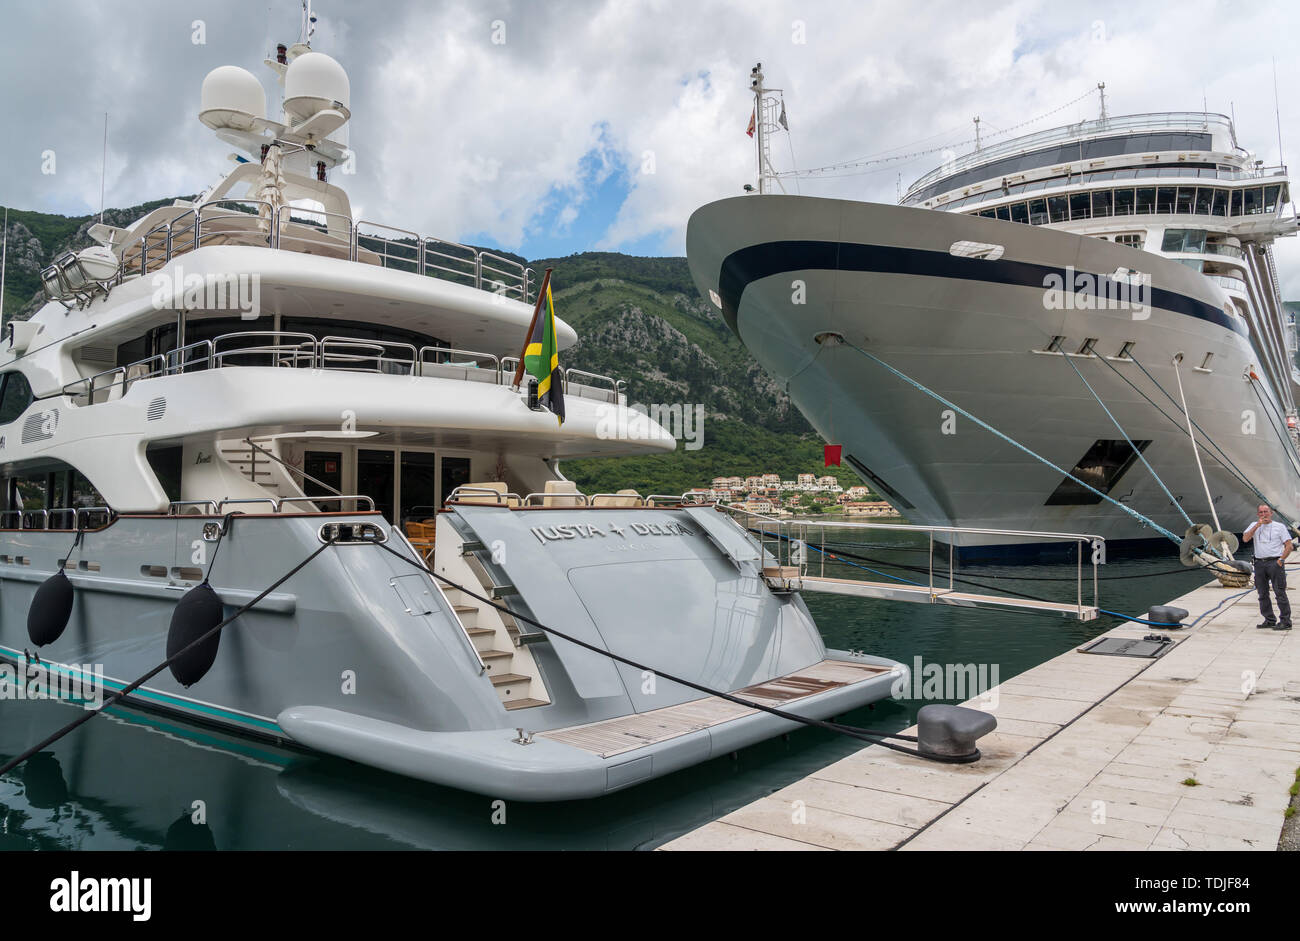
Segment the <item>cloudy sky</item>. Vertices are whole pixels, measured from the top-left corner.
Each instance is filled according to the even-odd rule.
[[[1300,149],[1300,62],[1290,42],[1300,28],[1300,4],[1190,1],[1065,4],[1057,2],[773,2],[769,0],[460,0],[411,2],[318,0],[314,48],[337,58],[351,74],[355,176],[331,178],[348,188],[360,217],[447,238],[498,245],[534,258],[597,248],[639,254],[683,254],[685,223],[693,209],[753,181],[748,70],[761,59],[771,85],[784,89],[791,133],[773,139],[773,160],[782,170],[952,145],[960,153],[978,114],[985,141],[1048,111],[1021,133],[1097,115],[1096,94],[1063,108],[1104,80],[1109,113],[1207,109],[1235,114],[1240,141],[1269,164],[1279,163],[1279,133],[1274,108],[1274,57],[1285,154]],[[274,111],[278,86],[261,61],[278,42],[299,38],[298,0],[96,0],[6,0],[0,7],[0,59],[4,80],[0,204],[75,215],[100,206],[102,115],[110,113],[106,187],[109,207],[201,190],[229,168],[229,150],[196,120],[201,78],[217,65],[238,64],[262,78]],[[934,155],[870,166],[851,175],[786,182],[803,193],[893,202],[902,188],[941,161]],[[1300,298],[1300,250],[1292,238],[1278,244],[1286,296]],[[42,173],[42,154],[53,150],[57,172]]]

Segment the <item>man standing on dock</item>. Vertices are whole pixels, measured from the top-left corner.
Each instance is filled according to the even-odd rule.
[[[1285,561],[1294,548],[1294,543],[1286,526],[1272,520],[1271,508],[1266,505],[1259,505],[1257,512],[1257,521],[1242,534],[1245,542],[1254,542],[1254,574],[1259,600],[1260,610],[1265,620],[1256,627],[1278,630],[1290,630],[1292,626],[1290,605],[1286,594]],[[1270,584],[1277,597],[1280,621],[1275,621],[1269,593]]]

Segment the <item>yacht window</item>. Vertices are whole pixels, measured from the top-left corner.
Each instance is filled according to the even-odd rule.
[[[458,487],[471,482],[471,466],[469,458],[444,456],[441,460],[441,483],[440,494],[443,501]]]
[[[1162,186],[1157,188],[1156,214],[1172,214],[1174,210],[1176,193],[1177,191],[1175,187],[1166,187]]]
[[[1210,214],[1211,207],[1214,190],[1208,187],[1199,187],[1196,192],[1195,205],[1195,213],[1206,215]]]
[[[1137,249],[1141,249],[1145,238],[1140,234],[1120,234],[1115,237],[1115,243]]]
[[[1070,211],[1072,220],[1082,220],[1091,218],[1090,197],[1090,193],[1085,193],[1070,194]]]
[[[1049,221],[1047,211],[1046,202],[1043,198],[1035,199],[1029,201],[1029,220],[1031,224],[1038,225],[1044,224]]]
[[[1140,214],[1149,214],[1155,212],[1156,190],[1154,187],[1143,187],[1136,189],[1135,193],[1136,203],[1136,212]]]
[[[1257,213],[1261,211],[1262,195],[1262,190],[1258,188],[1249,188],[1242,191],[1243,203],[1243,214],[1248,215]]]
[[[1218,216],[1226,216],[1227,212],[1227,201],[1228,191],[1221,189],[1215,189],[1213,192],[1213,200],[1211,214]]]
[[[997,215],[995,209],[987,209],[979,212],[979,216],[987,218],[992,218],[996,219]]]
[[[1112,191],[1108,190],[1100,190],[1092,193],[1092,209],[1094,217],[1103,217],[1112,215]]]
[[[1193,207],[1195,192],[1195,187],[1182,186],[1178,187],[1174,211],[1177,214],[1191,214]]]
[[[33,400],[33,395],[29,384],[24,375],[16,370],[0,375],[0,380],[3,380],[3,390],[0,394],[0,424],[6,424],[15,420],[26,410]]]
[[[1050,221],[1054,223],[1059,222],[1068,221],[1069,218],[1067,197],[1063,195],[1049,196],[1047,200],[1049,212]]]
[[[1231,206],[1230,215],[1234,216],[1238,216],[1242,214],[1242,190],[1233,190],[1231,193]]]
[[[1026,203],[1021,202],[1010,205],[1011,221],[1019,223],[1028,223],[1028,212]]]
[[[1134,214],[1134,190],[1130,188],[1115,189],[1113,199],[1113,207],[1114,215],[1118,216]]]
[[[1077,481],[1083,481],[1102,494],[1107,494],[1136,460],[1139,452],[1144,450],[1151,444],[1150,440],[1135,440],[1136,450],[1125,440],[1099,439],[1093,444],[1070,472],[1074,479],[1066,477],[1047,500],[1045,505],[1088,505],[1101,503],[1102,496],[1083,486]]]
[[[1010,221],[1010,211],[1007,205],[1002,205],[997,207],[996,208],[997,218],[1004,221]]]
[[[1275,212],[1278,207],[1278,199],[1281,189],[1279,185],[1271,185],[1264,188],[1264,211],[1270,213]]]

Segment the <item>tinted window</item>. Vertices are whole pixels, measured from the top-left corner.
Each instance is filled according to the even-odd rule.
[[[0,395],[0,424],[5,424],[13,421],[23,413],[30,404],[33,398],[30,386],[24,375],[18,372],[8,372],[1,377],[4,381],[3,391]]]

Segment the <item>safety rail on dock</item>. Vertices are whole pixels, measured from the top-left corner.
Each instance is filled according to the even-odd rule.
[[[1105,557],[1103,536],[1089,534],[905,524],[776,519],[736,507],[719,505],[719,509],[734,516],[760,550],[765,580],[776,590],[813,591],[871,598],[975,607],[989,607],[1056,614],[1088,622],[1099,615],[1099,587],[1098,566]],[[961,536],[988,536],[1029,539],[1039,542],[1073,542],[1077,545],[1075,603],[1066,603],[962,591],[955,584],[955,543]],[[826,533],[869,532],[874,531],[925,534],[929,542],[927,582],[879,581],[827,575],[827,563],[843,562],[832,549],[827,549]],[[936,536],[951,536],[947,541],[948,571],[935,572]],[[1085,551],[1091,568],[1092,604],[1085,604]]]

